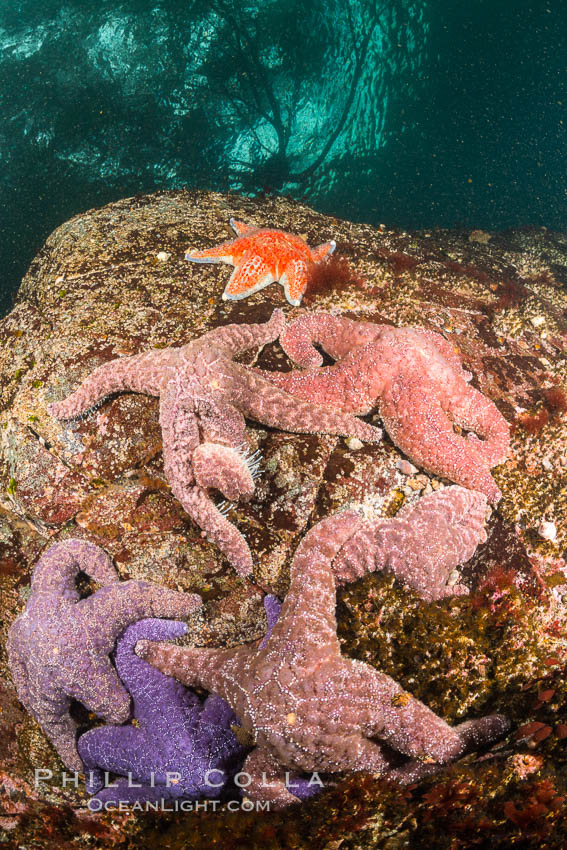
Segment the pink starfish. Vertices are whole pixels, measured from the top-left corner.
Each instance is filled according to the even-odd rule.
[[[230,224],[237,234],[237,238],[204,250],[187,252],[185,258],[193,262],[207,263],[224,262],[235,267],[222,296],[223,300],[240,300],[262,289],[273,282],[281,282],[287,301],[294,306],[299,305],[306,287],[309,266],[320,261],[333,252],[336,246],[334,241],[322,244],[312,249],[298,236],[274,229],[262,229],[230,219]]]
[[[261,373],[269,380],[299,398],[334,409],[359,415],[369,413],[377,404],[386,430],[395,444],[423,468],[485,494],[494,504],[502,497],[490,473],[490,468],[506,459],[509,448],[509,426],[494,404],[481,393],[467,383],[471,376],[462,367],[460,359],[452,345],[441,336],[431,331],[409,327],[398,328],[356,321],[319,312],[301,317],[286,328],[280,338],[282,346],[291,359],[307,370],[284,373]],[[317,342],[337,363],[330,367],[317,368],[323,360],[312,344]],[[454,424],[469,431],[466,436],[454,431]]]
[[[329,433],[351,435],[373,442],[380,440],[382,431],[351,416],[298,400],[265,379],[260,371],[234,362],[236,354],[276,340],[285,324],[282,310],[276,310],[265,324],[233,324],[213,330],[182,347],[151,351],[105,363],[93,372],[74,393],[64,400],[49,406],[49,412],[57,418],[69,419],[80,415],[109,394],[126,390],[160,396],[160,421],[163,439],[164,469],[173,493],[191,517],[227,556],[240,575],[252,572],[252,557],[245,539],[217,508],[209,491],[217,488],[228,500],[249,499],[254,491],[255,460],[243,455],[242,446],[246,444],[245,416],[273,427],[303,433]]]
[[[309,531],[295,553],[291,569],[291,584],[279,617],[268,639],[228,649],[182,647],[140,640],[135,652],[162,671],[190,687],[202,687],[220,695],[232,707],[256,745],[242,768],[250,778],[245,794],[253,800],[268,800],[276,809],[298,800],[286,786],[286,771],[370,771],[408,784],[505,732],[509,724],[500,714],[477,718],[452,727],[417,699],[406,693],[392,678],[365,663],[342,656],[336,631],[334,562],[336,558],[342,581],[358,577],[361,571],[349,543],[372,530],[355,511],[349,510],[325,519]],[[427,551],[415,586],[433,599],[443,596],[441,573],[470,556],[483,533],[476,508],[485,502],[481,494],[470,494],[463,501],[461,488],[447,488],[450,492],[443,498],[437,493],[397,523],[392,519],[385,534],[375,533],[369,543],[371,549],[370,570],[388,563],[389,555],[395,556],[391,567],[402,579],[417,577],[414,569],[420,550]],[[429,544],[433,536],[447,546],[448,554],[440,559]],[[394,751],[409,757],[399,766]],[[458,519],[454,538],[450,517]],[[461,507],[469,512],[461,518]],[[406,543],[409,559],[405,564]]]

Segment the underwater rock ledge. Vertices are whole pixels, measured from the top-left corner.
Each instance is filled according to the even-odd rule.
[[[0,708],[3,801],[0,826],[6,846],[67,847],[78,834],[93,846],[127,848],[159,841],[164,847],[296,847],[467,847],[484,840],[495,846],[560,846],[567,826],[567,687],[563,684],[567,630],[567,421],[567,235],[536,228],[489,234],[477,230],[408,232],[340,221],[283,198],[255,199],[201,192],[162,192],[128,199],[79,215],[55,230],[31,265],[11,313],[0,321],[0,573],[2,638]],[[365,514],[391,516],[404,504],[447,483],[412,467],[387,437],[376,446],[335,437],[291,434],[248,423],[250,447],[262,451],[263,472],[252,500],[233,509],[230,516],[249,542],[254,560],[254,581],[237,576],[215,547],[206,541],[169,491],[163,472],[157,400],[137,394],[117,395],[77,422],[59,423],[47,414],[47,405],[68,395],[97,365],[122,355],[186,343],[212,328],[231,322],[266,322],[275,306],[283,308],[289,321],[309,310],[334,312],[365,321],[419,326],[440,333],[458,349],[477,389],[493,400],[512,427],[512,455],[492,472],[503,496],[487,523],[489,538],[454,580],[471,588],[471,595],[427,604],[386,576],[372,575],[340,592],[337,612],[343,653],[376,665],[451,723],[492,711],[506,712],[515,725],[508,739],[480,758],[469,757],[412,790],[402,789],[363,775],[351,776],[321,796],[284,813],[91,814],[84,789],[60,788],[61,761],[18,701],[6,663],[6,631],[28,599],[31,569],[46,545],[77,536],[101,545],[114,560],[121,579],[148,580],[204,596],[205,604],[183,642],[229,647],[264,634],[263,593],[286,594],[291,557],[310,525],[347,504],[362,504]],[[334,258],[315,273],[301,307],[289,307],[280,286],[272,285],[241,302],[220,300],[231,270],[224,266],[195,266],[184,259],[186,248],[201,249],[231,237],[229,218],[295,232],[314,245],[333,239],[338,243]],[[292,367],[275,342],[245,361],[272,370]],[[34,789],[34,766],[52,770],[55,780]]]

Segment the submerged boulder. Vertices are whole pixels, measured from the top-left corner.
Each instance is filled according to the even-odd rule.
[[[64,846],[80,833],[106,848],[159,841],[164,847],[211,847],[214,839],[229,847],[353,847],[451,846],[451,836],[459,835],[460,847],[481,836],[497,848],[512,835],[558,847],[566,815],[563,769],[567,732],[567,692],[564,684],[567,589],[567,235],[536,228],[498,233],[438,230],[416,233],[340,221],[283,198],[254,199],[200,192],[163,192],[129,199],[75,217],[54,232],[28,270],[13,310],[0,323],[0,565],[2,637],[2,749],[5,804],[0,824],[8,840],[39,847]],[[32,567],[44,547],[71,536],[90,539],[110,552],[122,579],[146,579],[202,595],[207,603],[190,624],[187,642],[221,647],[256,639],[265,632],[263,593],[286,594],[291,556],[309,526],[347,504],[358,504],[369,515],[393,516],[403,504],[447,483],[412,466],[387,437],[375,446],[335,437],[291,434],[249,423],[249,446],[262,452],[262,470],[252,501],[234,507],[229,515],[250,543],[255,565],[253,579],[241,579],[174,500],[164,476],[157,401],[145,395],[125,394],[113,397],[82,419],[63,424],[48,416],[47,405],[68,395],[97,365],[121,355],[186,343],[219,324],[265,321],[278,305],[290,320],[308,310],[330,311],[366,321],[420,326],[441,333],[460,353],[474,385],[494,401],[513,429],[509,461],[492,471],[503,496],[488,521],[488,540],[453,579],[470,587],[470,596],[426,604],[386,576],[372,575],[340,592],[337,612],[344,653],[377,665],[450,722],[494,710],[509,714],[515,725],[508,741],[480,760],[469,758],[412,791],[389,786],[369,776],[348,777],[318,798],[281,814],[219,810],[179,814],[88,813],[85,790],[60,783],[61,762],[14,692],[4,650],[7,629],[26,603]],[[220,300],[230,272],[226,266],[188,264],[183,253],[231,238],[230,218],[300,233],[312,245],[334,238],[338,244],[334,257],[316,270],[301,306],[290,308],[276,283],[240,302]],[[276,342],[246,359],[266,369],[292,368]],[[35,787],[34,769],[52,770],[54,779]],[[94,722],[77,708],[77,717],[86,729]]]

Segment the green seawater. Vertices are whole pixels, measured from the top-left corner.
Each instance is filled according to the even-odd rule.
[[[325,212],[352,219],[407,227],[472,226],[493,229],[516,225],[566,226],[567,2],[400,0],[267,0],[263,2],[104,0],[0,0],[0,85],[1,105],[0,310],[7,310],[21,277],[48,233],[77,212],[129,195],[164,188],[195,187],[248,193],[277,192],[296,197]]]

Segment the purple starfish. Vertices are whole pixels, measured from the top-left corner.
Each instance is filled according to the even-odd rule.
[[[78,750],[84,764],[88,791],[96,794],[96,800],[107,803],[166,800],[174,798],[195,799],[219,796],[221,789],[242,763],[245,753],[230,726],[238,722],[233,711],[221,697],[211,694],[202,705],[196,694],[168,676],[162,674],[134,653],[136,642],[141,639],[166,640],[182,636],[186,630],[185,623],[146,618],[129,627],[118,641],[115,657],[116,670],[132,696],[134,725],[100,727],[87,732],[79,739]],[[105,787],[104,770],[124,777]]]
[[[216,694],[209,695],[203,704],[192,690],[186,688],[174,679],[161,673],[134,653],[136,642],[141,639],[166,640],[181,636],[186,630],[185,623],[146,618],[130,626],[118,640],[115,659],[118,674],[132,695],[135,725],[99,727],[86,733],[79,739],[78,750],[83,762],[87,779],[87,789],[101,803],[118,805],[118,802],[157,801],[177,798],[192,799],[220,796],[223,787],[242,765],[246,751],[239,743],[231,727],[239,722],[229,705]],[[265,645],[279,616],[282,605],[276,596],[265,596],[264,605],[268,620],[268,630],[260,645]],[[293,776],[289,782],[296,796],[304,800],[320,790],[320,786],[306,778]],[[109,785],[105,780],[105,770],[124,777]]]
[[[19,698],[50,739],[68,768],[80,771],[83,767],[76,748],[76,726],[69,713],[72,699],[78,700],[89,710],[110,723],[123,723],[130,715],[130,695],[121,683],[109,657],[117,637],[130,624],[146,616],[185,617],[201,605],[200,596],[175,591],[146,581],[119,581],[111,560],[103,550],[88,541],[73,539],[54,544],[40,559],[33,572],[30,596],[26,608],[9,629],[7,647],[9,664]],[[75,585],[75,577],[81,570],[104,586],[87,598],[81,599]]]

